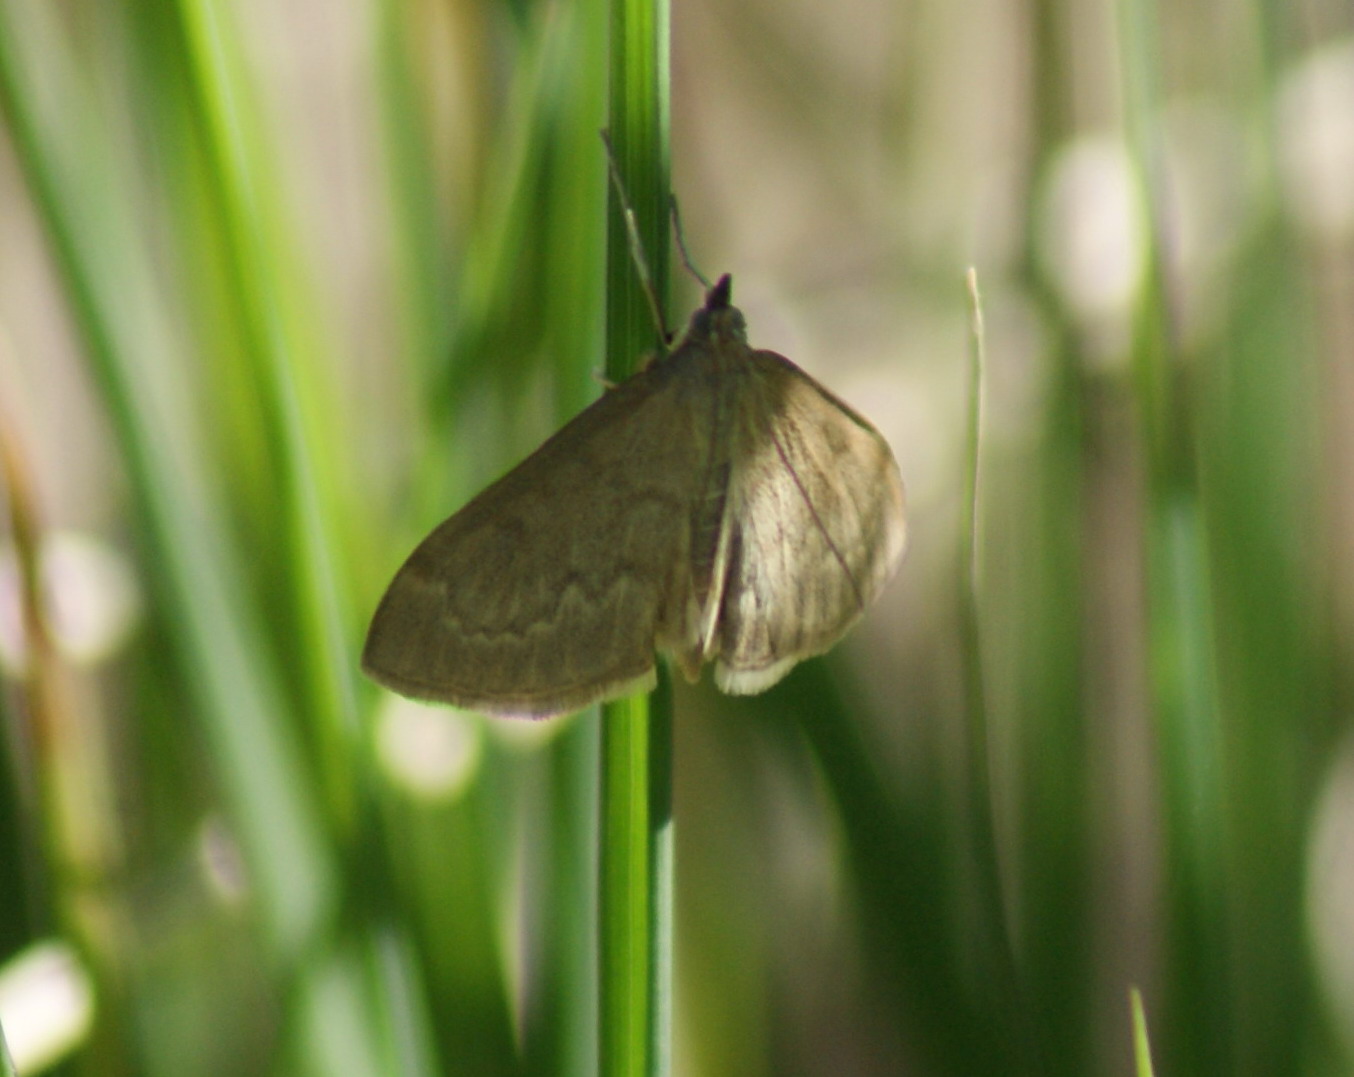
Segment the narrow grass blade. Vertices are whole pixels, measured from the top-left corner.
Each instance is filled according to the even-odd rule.
[[[1130,1001],[1135,1070],[1137,1077],[1154,1077],[1154,1072],[1151,1055],[1151,1048],[1144,1005],[1140,990],[1134,986],[1130,991]]]
[[[671,898],[672,876],[670,695],[661,691],[653,697],[625,699],[603,707],[600,895],[599,1070],[603,1077],[636,1077],[667,1074],[670,1068]],[[668,7],[665,0],[611,0],[610,131],[619,174],[632,206],[660,306],[666,302],[668,273],[667,210],[669,199],[668,117]],[[607,375],[617,382],[630,374],[639,356],[662,344],[633,265],[624,223],[613,192],[608,222],[607,308]]]

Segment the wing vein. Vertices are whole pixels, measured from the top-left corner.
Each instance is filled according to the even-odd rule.
[[[829,549],[845,575],[851,587],[858,608],[864,609],[865,602],[859,586],[845,558],[825,525],[774,429],[768,425],[767,433],[781,461],[787,469],[798,492],[805,504],[815,525],[822,535]]]

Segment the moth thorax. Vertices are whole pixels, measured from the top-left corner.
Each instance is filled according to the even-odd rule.
[[[737,344],[747,346],[746,322],[742,313],[737,307],[727,306],[705,306],[693,314],[686,336],[686,340],[704,340],[716,345]]]

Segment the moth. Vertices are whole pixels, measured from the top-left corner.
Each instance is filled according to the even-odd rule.
[[[861,616],[896,571],[905,546],[904,491],[897,464],[886,442],[870,423],[783,356],[748,346],[744,315],[731,304],[731,277],[725,274],[709,291],[675,348],[592,403],[521,463],[431,532],[400,568],[374,614],[361,662],[368,676],[399,694],[494,715],[543,718],[653,688],[656,652],[667,652],[691,682],[712,661],[716,685],[729,694],[758,693],[776,683],[800,660],[827,651]]]

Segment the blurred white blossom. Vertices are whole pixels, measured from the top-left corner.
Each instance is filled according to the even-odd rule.
[[[102,541],[85,533],[54,531],[43,537],[39,552],[39,577],[46,618],[56,644],[64,658],[90,666],[113,654],[125,643],[142,612],[142,595],[125,557]],[[27,656],[27,643],[23,629],[19,566],[12,544],[0,548],[0,666],[12,673],[23,669]]]
[[[1075,314],[1091,322],[1126,317],[1143,277],[1145,258],[1145,222],[1125,148],[1118,139],[1104,134],[1079,138],[1064,148],[1053,160],[1042,191],[1039,242],[1040,255],[1046,271],[1065,304]]]
[[[20,1074],[36,1073],[49,1067],[78,1047],[88,1035],[94,1012],[94,992],[89,976],[70,947],[63,942],[49,940],[36,943],[14,956],[0,968],[0,1019],[14,1064]]]
[[[1276,126],[1286,205],[1293,218],[1312,233],[1346,241],[1354,236],[1354,40],[1317,49],[1281,80],[1276,98]]]
[[[1308,926],[1317,968],[1325,990],[1326,1002],[1347,1045],[1354,1049],[1354,950],[1349,941],[1354,938],[1354,743],[1347,741],[1336,757],[1318,801],[1307,852],[1307,904]]]
[[[477,717],[451,707],[431,706],[389,694],[378,714],[376,730],[377,752],[384,768],[394,782],[410,793],[426,800],[453,800],[462,793],[477,773],[482,755],[483,721]]]

